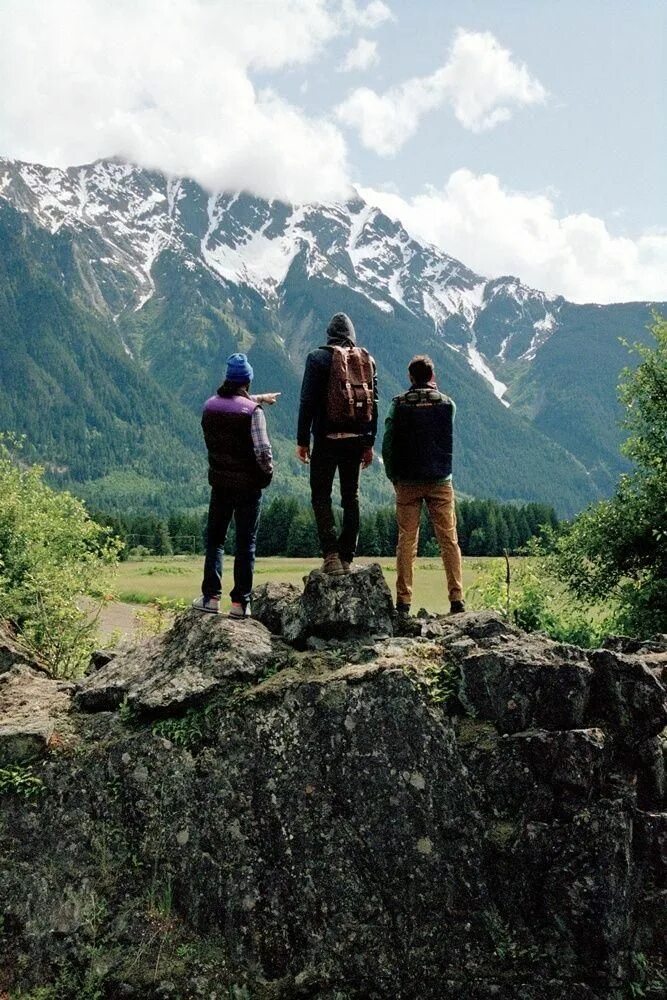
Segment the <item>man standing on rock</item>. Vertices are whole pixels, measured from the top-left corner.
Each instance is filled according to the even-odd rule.
[[[225,380],[215,395],[206,401],[201,422],[208,453],[209,469],[208,478],[212,489],[207,522],[205,563],[201,597],[193,601],[193,607],[203,612],[219,613],[224,545],[231,518],[234,517],[236,536],[234,568],[234,584],[231,594],[230,618],[242,618],[250,616],[250,604],[262,491],[271,481],[273,473],[272,451],[261,403],[273,405],[280,393],[251,396],[248,391],[254,372],[245,354],[235,353],[228,358]]]
[[[382,451],[385,471],[395,488],[398,532],[397,559],[397,613],[407,616],[410,611],[414,562],[417,552],[420,517],[423,501],[426,506],[441,553],[447,580],[451,614],[464,612],[461,554],[457,539],[455,505],[452,477],[453,426],[456,407],[454,401],[437,389],[433,362],[426,355],[418,355],[411,360],[408,369],[411,386],[407,392],[394,398],[386,419]]]
[[[301,462],[310,465],[311,499],[323,557],[322,571],[335,577],[349,571],[356,551],[359,530],[359,478],[361,468],[367,468],[373,461],[373,447],[377,430],[377,379],[375,362],[366,349],[357,347],[354,326],[346,313],[336,313],[327,327],[327,345],[308,353],[302,385],[298,421],[296,454]],[[343,519],[341,533],[337,535],[332,504],[332,489],[336,471],[339,475]],[[314,439],[311,455],[311,433]]]

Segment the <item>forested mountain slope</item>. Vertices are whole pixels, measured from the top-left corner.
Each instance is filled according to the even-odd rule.
[[[193,181],[170,178],[112,160],[63,171],[0,160],[0,427],[26,433],[31,452],[47,462],[53,477],[103,506],[171,506],[200,502],[204,494],[204,456],[198,428],[199,406],[220,382],[227,354],[238,349],[251,353],[258,388],[280,389],[284,395],[268,416],[280,460],[276,488],[305,492],[305,477],[291,456],[301,370],[306,352],[321,343],[332,312],[346,310],[379,364],[382,415],[392,395],[404,386],[407,361],[417,351],[428,351],[436,362],[440,385],[458,401],[456,477],[460,490],[480,496],[550,502],[567,515],[610,488],[620,469],[615,384],[625,356],[617,337],[641,338],[650,312],[648,305],[578,306],[527,288],[511,277],[487,281],[435,248],[419,244],[398,224],[355,196],[343,205],[290,206],[241,194],[209,195]],[[365,495],[378,500],[389,494],[380,468],[367,476]]]

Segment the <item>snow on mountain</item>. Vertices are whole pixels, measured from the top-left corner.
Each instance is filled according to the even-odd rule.
[[[558,302],[509,278],[488,281],[435,247],[418,243],[401,225],[358,197],[343,204],[287,205],[281,202],[268,202],[244,193],[207,194],[190,179],[172,178],[112,159],[63,170],[0,159],[0,195],[54,234],[66,226],[88,240],[89,265],[100,289],[94,305],[116,314],[119,309],[140,310],[154,293],[152,268],[162,251],[173,251],[190,271],[203,267],[223,283],[250,288],[267,300],[279,297],[293,265],[298,261],[309,278],[322,278],[354,289],[386,313],[404,309],[429,322],[461,354],[507,407],[506,386],[495,374],[511,356],[529,363],[557,326]],[[117,298],[111,304],[109,288]],[[116,281],[107,280],[113,271]]]

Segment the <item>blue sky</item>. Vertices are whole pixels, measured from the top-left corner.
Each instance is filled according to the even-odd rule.
[[[395,1],[389,5],[397,20],[380,25],[375,33],[381,62],[367,73],[354,75],[380,91],[408,77],[425,75],[444,63],[456,28],[490,33],[537,77],[550,94],[543,105],[518,111],[510,121],[479,135],[461,128],[447,108],[431,112],[413,138],[394,159],[385,160],[365,150],[350,137],[353,173],[369,187],[392,183],[406,196],[413,195],[427,183],[438,185],[453,171],[461,167],[497,174],[508,187],[523,191],[556,190],[563,212],[589,212],[614,222],[615,231],[634,235],[651,226],[667,226],[667,4],[662,0],[574,0],[477,0],[470,2]],[[309,110],[337,103],[350,85],[349,74],[333,74],[337,52],[329,60],[296,76],[309,78],[309,93],[302,99]]]
[[[435,243],[484,275],[515,274],[534,286],[580,301],[667,300],[667,3],[663,0],[412,0],[114,0],[0,0],[0,155],[64,166],[115,154],[173,174],[192,176],[210,190],[247,188],[262,196],[297,201],[342,199],[355,183],[364,197],[403,222],[413,235]]]

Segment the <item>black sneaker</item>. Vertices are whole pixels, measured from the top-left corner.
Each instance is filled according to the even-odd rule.
[[[411,605],[409,604],[398,602],[396,605],[396,612],[398,616],[404,618],[409,617],[410,613]]]
[[[462,613],[466,610],[464,601],[460,600],[451,601],[450,606],[450,615],[453,615]]]

